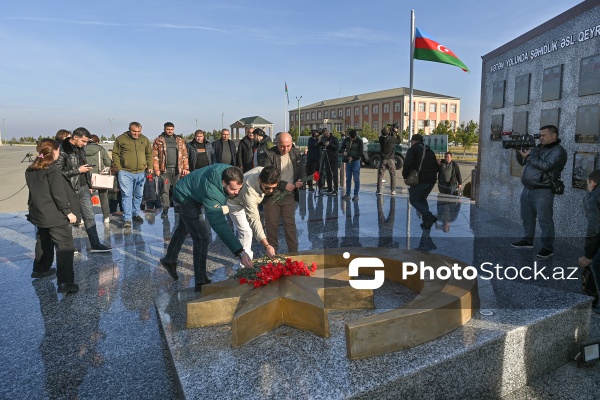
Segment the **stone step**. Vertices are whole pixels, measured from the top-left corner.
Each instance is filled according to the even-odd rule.
[[[198,297],[191,289],[161,294],[155,301],[162,329],[184,397],[191,399],[233,398],[256,399],[303,399],[382,398],[399,399],[496,398],[506,395],[547,374],[572,360],[577,352],[577,344],[587,340],[589,329],[591,298],[579,294],[508,281],[485,281],[479,288],[482,312],[489,315],[478,313],[466,324],[443,337],[409,349],[371,358],[352,360],[346,358],[345,323],[387,310],[329,311],[330,337],[325,338],[284,326],[277,328],[238,348],[231,347],[231,333],[228,325],[186,330],[185,303]],[[394,285],[383,291],[389,295],[398,290]]]

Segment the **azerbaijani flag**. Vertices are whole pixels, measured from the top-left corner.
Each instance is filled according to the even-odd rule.
[[[417,28],[416,29],[414,51],[414,59],[417,59],[436,62],[445,63],[459,67],[466,72],[470,72],[466,65],[449,49],[439,43],[429,35]]]
[[[289,96],[287,82],[285,82],[285,91],[287,99],[287,103],[289,104]]]

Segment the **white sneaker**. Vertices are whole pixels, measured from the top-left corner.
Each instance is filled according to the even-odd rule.
[[[110,219],[108,216],[107,218],[104,218],[103,222],[105,223],[103,224],[108,224],[110,223]]]
[[[395,196],[396,195],[396,191],[392,191],[391,194],[391,196]]]

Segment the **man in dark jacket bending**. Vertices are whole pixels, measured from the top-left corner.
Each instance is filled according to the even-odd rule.
[[[425,230],[429,230],[437,219],[429,210],[427,199],[435,184],[437,179],[437,174],[440,168],[434,153],[429,147],[423,144],[423,136],[419,134],[414,134],[411,139],[411,146],[407,151],[402,173],[404,179],[407,178],[411,170],[418,170],[418,184],[409,187],[409,202],[415,209],[421,213],[423,221],[421,227]]]

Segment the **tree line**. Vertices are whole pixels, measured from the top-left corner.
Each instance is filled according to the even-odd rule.
[[[449,120],[442,121],[432,130],[432,134],[447,134],[449,143],[454,143],[463,147],[465,151],[478,142],[479,130],[478,124],[472,120],[466,123],[462,122],[454,131]],[[380,133],[371,127],[367,122],[363,122],[362,126],[359,131],[359,135],[366,138],[370,141],[377,141]],[[17,139],[13,138],[5,143],[10,144],[34,144],[44,138],[40,135],[36,140],[33,136],[27,136]],[[218,140],[221,136],[221,130],[213,129],[212,131],[208,130],[204,130],[207,139]],[[297,126],[291,126],[289,131],[294,142],[298,141],[299,134]],[[108,139],[105,135],[100,136],[100,141],[113,140],[117,139],[113,133]],[[310,127],[306,127],[301,132],[302,136],[309,136],[311,131]],[[408,128],[402,132],[402,139],[408,142]],[[182,134],[182,136],[188,140],[194,139],[194,132],[187,135]],[[332,134],[339,138],[341,133],[334,126]],[[424,135],[423,129],[419,129],[418,133]],[[352,128],[347,128],[345,133]]]

